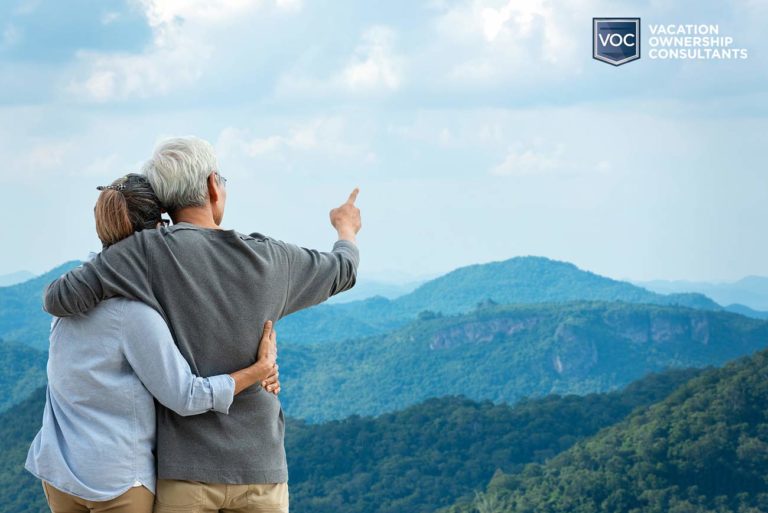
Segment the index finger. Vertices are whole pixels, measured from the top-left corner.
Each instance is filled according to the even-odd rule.
[[[359,188],[357,187],[356,187],[349,196],[347,202],[347,203],[354,204],[354,202],[355,202],[359,192]]]

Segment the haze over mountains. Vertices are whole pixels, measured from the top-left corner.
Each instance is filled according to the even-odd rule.
[[[0,287],[3,287],[17,284],[31,279],[35,277],[35,275],[28,271],[23,270],[21,271],[13,272],[8,274],[0,275]]]
[[[748,276],[734,282],[714,283],[702,282],[657,280],[635,283],[638,285],[659,293],[666,294],[684,292],[695,292],[707,295],[722,305],[744,305],[755,310],[768,311],[768,277],[754,276]]]

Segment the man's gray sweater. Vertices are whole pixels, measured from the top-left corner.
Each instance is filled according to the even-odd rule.
[[[255,233],[248,236],[232,230],[205,229],[185,222],[170,227],[141,231],[109,247],[92,259],[50,284],[45,292],[44,307],[52,315],[63,317],[85,312],[105,298],[121,296],[142,301],[159,311],[169,324],[177,345],[195,373],[203,377],[226,373],[248,366],[255,360],[264,322],[271,319],[275,321],[293,312],[319,303],[355,285],[359,253],[353,241],[338,240],[330,253],[311,250]],[[235,484],[288,482],[288,475],[284,445],[284,416],[278,397],[256,385],[236,396],[228,415],[212,412],[192,417],[182,417],[158,404],[158,478]]]

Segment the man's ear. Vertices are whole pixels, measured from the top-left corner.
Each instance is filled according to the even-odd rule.
[[[207,183],[209,195],[209,199],[212,205],[213,204],[218,201],[219,197],[219,185],[217,181],[215,173],[211,173],[207,179]]]

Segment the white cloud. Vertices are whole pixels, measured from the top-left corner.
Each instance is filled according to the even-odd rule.
[[[105,156],[96,158],[83,167],[81,172],[79,169],[78,172],[81,176],[94,177],[114,176],[115,178],[122,173],[135,172],[139,169],[138,165],[131,167],[124,160],[122,156],[116,153],[112,153]]]
[[[363,34],[361,43],[357,48],[351,61],[341,74],[344,85],[352,91],[381,89],[390,90],[395,90],[401,85],[401,69],[400,59],[395,55],[393,50],[395,35],[394,31],[390,28],[382,26],[376,26],[369,29]]]
[[[519,145],[510,149],[502,162],[492,168],[489,172],[494,175],[505,176],[518,176],[535,175],[554,171],[561,167],[563,163],[562,157],[563,151],[562,144],[552,148],[547,147],[540,142],[532,145]]]
[[[272,6],[277,10],[295,11],[301,8],[301,2],[294,0],[139,0],[152,31],[152,42],[142,53],[134,54],[85,51],[78,52],[77,57],[80,67],[78,74],[69,84],[69,91],[82,99],[101,102],[131,98],[145,98],[165,95],[196,82],[203,76],[214,50],[212,32],[221,29],[266,6]],[[109,12],[101,21],[108,23],[114,20]]]
[[[431,61],[441,61],[445,71],[436,79],[463,84],[497,84],[512,81],[519,87],[521,83],[529,84],[537,78],[552,74],[562,80],[571,72],[580,70],[582,59],[577,58],[581,50],[587,51],[588,37],[585,44],[573,44],[582,40],[587,26],[573,21],[586,19],[600,11],[596,6],[602,0],[587,0],[583,2],[557,5],[545,0],[466,0],[441,7],[434,23],[435,36],[432,47],[425,52]]]
[[[297,154],[309,153],[359,159],[366,162],[375,161],[375,155],[365,145],[349,142],[350,135],[346,119],[339,117],[328,117],[293,123],[281,133],[264,136],[254,135],[250,130],[231,127],[225,128],[220,134],[216,143],[217,152],[225,158],[240,154],[252,158],[275,157],[279,159],[289,159]]]
[[[566,146],[561,143],[549,143],[540,137],[528,143],[517,143],[510,147],[502,161],[490,169],[489,174],[499,176],[546,176],[571,177],[580,176],[605,177],[615,173],[615,167],[612,161],[604,158],[594,161],[592,152],[566,151]]]
[[[110,11],[103,14],[101,18],[101,24],[108,25],[118,20],[122,15],[118,12],[114,11]]]
[[[179,20],[192,23],[198,22],[211,23],[218,23],[228,21],[235,17],[241,16],[247,12],[259,7],[263,2],[256,0],[141,0],[150,24],[152,27],[175,23]],[[277,1],[278,6],[284,2]]]
[[[32,170],[49,170],[54,169],[62,165],[67,155],[72,149],[72,143],[65,141],[52,141],[54,142],[39,143],[35,145],[22,155],[19,160],[20,167]]]
[[[105,54],[97,52],[78,52],[78,59],[85,63],[86,71],[84,79],[73,81],[70,85],[70,91],[85,99],[100,102],[134,97],[143,98],[165,95],[177,88],[193,83],[202,75],[204,65],[211,53],[211,48],[197,39],[189,36],[178,26],[169,25],[156,28],[152,48],[143,54]]]
[[[551,16],[551,9],[546,7],[543,0],[511,0],[500,8],[484,7],[482,2],[477,2],[474,6],[479,12],[482,22],[483,33],[487,41],[494,41],[503,30],[517,29],[524,36],[530,35],[535,17],[541,17],[545,19]],[[507,25],[512,20],[512,27]]]
[[[378,25],[364,30],[357,45],[343,67],[324,77],[307,75],[302,69],[285,72],[277,82],[275,94],[280,97],[289,97],[302,96],[307,97],[330,96],[341,93],[370,94],[393,92],[403,86],[405,59],[395,51],[396,31],[390,27]]]

